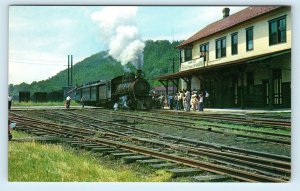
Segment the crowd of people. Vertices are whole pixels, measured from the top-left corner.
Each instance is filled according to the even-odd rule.
[[[196,90],[194,89],[193,91],[183,90],[178,92],[174,94],[165,95],[163,94],[161,95],[153,93],[152,98],[154,101],[156,109],[157,108],[163,108],[166,106],[170,108],[171,109],[189,111],[191,110],[196,111],[203,111],[204,109],[205,103],[208,104],[209,100],[209,93],[206,91]]]

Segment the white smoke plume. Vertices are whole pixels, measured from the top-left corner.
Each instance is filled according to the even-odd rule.
[[[129,63],[132,63],[137,69],[141,69],[143,65],[143,50],[146,44],[141,40],[138,29],[135,22],[135,19],[137,11],[137,7],[127,6],[113,6],[111,7],[105,7],[100,12],[94,12],[91,16],[92,20],[96,21],[100,25],[101,36],[104,40],[109,49],[109,55],[116,59],[118,61],[124,66]]]

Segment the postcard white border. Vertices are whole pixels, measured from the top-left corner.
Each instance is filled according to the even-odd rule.
[[[0,0],[0,21],[1,25],[0,38],[1,45],[0,54],[0,85],[1,91],[0,98],[1,106],[0,119],[1,123],[0,134],[0,190],[3,191],[33,191],[37,190],[48,191],[56,191],[65,190],[80,191],[84,190],[89,191],[113,191],[117,190],[128,191],[154,190],[191,191],[197,190],[212,191],[296,191],[300,186],[300,167],[299,163],[300,135],[299,131],[300,127],[299,102],[300,90],[298,82],[300,83],[300,45],[299,38],[300,30],[299,26],[300,12],[300,2],[296,0],[273,0],[266,1],[258,0],[252,1],[248,0],[244,1],[234,0],[227,1],[223,0],[211,0],[213,1],[193,0],[182,1],[176,0],[132,0],[134,1],[114,0],[109,1],[91,0],[84,1],[76,0],[48,0],[44,1],[38,0]],[[7,180],[8,167],[7,166],[7,136],[6,132],[7,118],[8,68],[8,5],[47,5],[51,4],[62,5],[96,5],[105,4],[109,5],[116,4],[122,4],[127,5],[132,4],[154,5],[152,4],[165,5],[239,5],[292,5],[292,179],[290,183],[278,183],[274,184],[268,183],[43,183],[9,183]]]

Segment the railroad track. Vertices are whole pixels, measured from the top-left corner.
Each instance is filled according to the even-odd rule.
[[[190,121],[184,121],[181,119],[167,118],[161,117],[156,115],[152,116],[143,115],[139,114],[137,115],[131,112],[132,113],[120,112],[115,112],[104,110],[97,110],[93,112],[96,112],[97,114],[106,115],[116,114],[118,117],[122,117],[136,119],[142,121],[147,121],[152,123],[163,124],[169,125],[169,127],[173,127],[188,128],[195,129],[203,131],[208,131],[214,133],[232,135],[230,136],[242,137],[252,139],[260,140],[270,142],[290,145],[291,143],[291,139],[290,135],[277,133],[273,133],[254,130],[250,130],[238,129],[232,128],[231,130],[244,132],[242,133],[237,133],[232,131],[228,131],[230,130],[229,128],[215,125],[210,125],[209,127],[205,127],[201,126],[196,122]],[[259,134],[259,136],[251,134],[248,133],[254,133]],[[268,135],[268,137],[264,136],[262,135]]]
[[[154,111],[149,111],[146,113],[165,114],[169,115],[172,114],[172,115],[177,114],[181,116],[179,117],[185,116],[190,118],[195,119],[195,118],[209,121],[219,121],[228,123],[241,124],[249,124],[262,127],[278,128],[283,129],[290,129],[291,127],[291,123],[289,120],[273,119],[268,119],[260,117],[257,117],[249,115],[243,115],[223,114],[198,114],[190,112],[173,111],[163,110],[156,110]]]
[[[203,148],[187,146],[175,144],[168,144],[164,141],[142,138],[117,131],[111,130],[110,126],[120,126],[122,130],[127,127],[126,131],[134,129],[153,135],[155,134],[154,132],[146,132],[127,125],[124,125],[113,122],[93,119],[94,118],[68,112],[64,115],[57,113],[53,115],[57,120],[60,116],[64,120],[72,120],[76,119],[76,123],[80,123],[88,127],[82,128],[61,124],[49,123],[22,116],[11,112],[13,118],[24,126],[28,126],[29,124],[40,131],[58,136],[73,138],[76,140],[82,140],[98,144],[102,144],[120,148],[160,159],[163,159],[172,162],[181,163],[194,168],[198,168],[210,172],[220,174],[226,174],[229,176],[239,180],[253,182],[278,182],[286,181],[286,178],[280,178],[277,176],[289,177],[290,173],[290,166],[289,162],[279,160],[280,157],[274,160],[271,155],[267,158],[238,154],[226,148],[221,148],[221,151],[217,149],[212,150],[213,147],[209,148]],[[190,153],[188,155],[201,155],[205,154],[218,163],[213,164],[181,156],[176,156],[155,150],[152,148],[145,149],[145,145],[141,146],[136,146],[133,142],[145,143],[155,145],[163,146],[164,149],[168,148],[168,149]],[[250,167],[254,171],[258,171],[258,169],[263,169],[260,171],[266,171],[264,175],[257,174],[249,172]],[[229,161],[231,161],[231,166],[236,168],[228,168]],[[244,164],[247,166],[248,171],[242,168]],[[94,137],[96,134],[102,136],[101,138]],[[156,133],[157,137],[165,136],[157,133]],[[278,174],[273,177],[271,175],[275,172]],[[43,112],[47,117],[51,114]],[[247,160],[242,160],[243,158],[247,158]],[[104,127],[108,125],[108,129]],[[167,138],[175,138],[171,136]],[[118,142],[114,140],[118,138]],[[126,144],[123,143],[127,140]],[[229,158],[234,158],[234,160]],[[227,149],[228,151],[224,152]]]
[[[167,139],[182,143],[182,142],[191,144],[200,145],[204,145],[208,147],[214,148],[215,147],[221,149],[228,149],[232,150],[233,149],[241,152],[243,149],[234,148],[226,146],[225,145],[219,146],[220,144],[209,143],[207,142],[201,141],[185,138],[183,138],[179,136],[172,136],[168,134],[163,133],[159,133],[156,131],[150,131],[142,128],[138,128],[135,126],[122,125],[118,123],[114,123],[119,125],[117,126],[122,127],[124,128],[122,129],[118,129],[116,130],[120,132],[125,130],[130,132],[131,134],[134,130],[135,131],[146,133],[149,135],[147,136],[153,136],[153,135],[161,137],[165,139]],[[103,122],[103,120],[96,119],[92,117],[85,116],[69,111],[63,112],[65,113],[60,113],[55,111],[51,111],[51,113],[50,113],[46,111],[35,111],[38,112],[37,116],[41,115],[42,116],[46,119],[50,119],[55,118],[55,120],[57,120],[61,117],[61,122],[66,121],[67,118],[71,123],[81,123],[87,125],[91,125],[95,124],[99,122]],[[106,118],[108,118],[112,121],[118,121],[127,123],[127,119],[129,119],[132,117],[128,115],[126,120],[116,120],[120,115],[119,111],[117,113],[110,111],[107,113],[99,113],[89,110],[90,111],[85,110],[85,113],[89,113],[89,112],[97,115],[98,116],[104,116],[109,113],[111,115],[107,115]],[[249,154],[254,153],[258,155],[264,156],[264,153],[261,153],[253,151],[247,150],[245,153]],[[277,155],[272,155],[272,159],[273,158]],[[112,129],[107,129],[105,130],[109,131]],[[53,116],[56,112],[56,115],[51,117],[52,114]],[[223,136],[223,132],[221,132],[222,134]],[[287,161],[290,160],[289,158]]]

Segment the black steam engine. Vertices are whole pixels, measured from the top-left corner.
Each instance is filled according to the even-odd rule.
[[[75,100],[79,102],[83,99],[86,105],[95,106],[101,106],[108,107],[112,108],[115,103],[120,103],[121,106],[130,108],[131,109],[151,109],[151,97],[149,96],[150,86],[148,82],[144,79],[144,75],[141,70],[137,70],[136,74],[132,73],[116,77],[111,80],[104,80],[93,82],[80,86],[76,88],[76,93]]]

